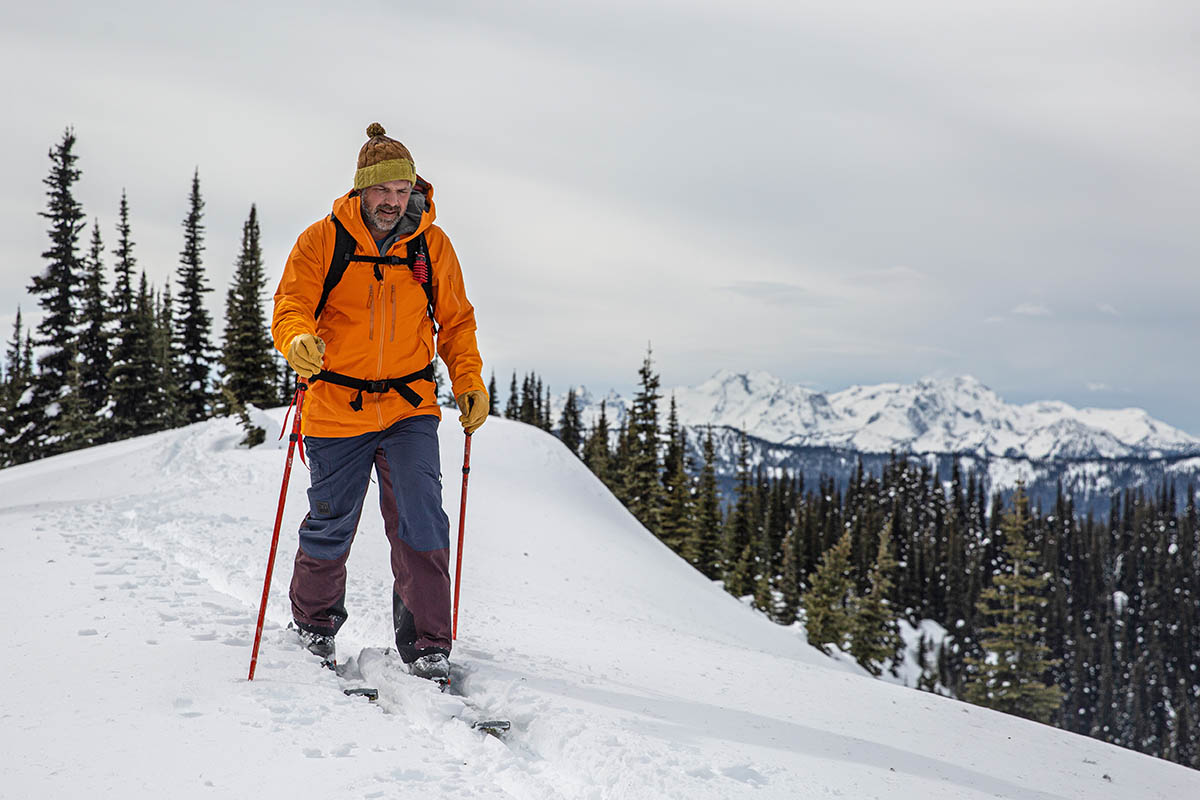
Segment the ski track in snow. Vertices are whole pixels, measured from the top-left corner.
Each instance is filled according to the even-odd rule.
[[[307,473],[295,462],[255,682],[245,680],[283,461],[282,445],[236,450],[241,433],[231,420],[218,420],[0,472],[0,600],[10,611],[0,713],[0,797],[309,797],[690,798],[1104,798],[1197,796],[1200,774],[1106,745],[870,679],[806,646],[796,631],[772,626],[693,572],[644,531],[555,440],[519,424],[494,419],[475,444],[455,686],[468,700],[445,694],[361,650],[390,644],[390,575],[374,489],[369,490],[351,562],[347,601],[352,617],[337,640],[341,661],[358,655],[365,679],[345,681],[319,666],[286,629],[295,529],[306,508]],[[442,427],[445,504],[455,530],[461,434]],[[470,729],[463,719],[510,718],[514,728],[502,741]],[[342,695],[343,686],[369,684],[380,689],[379,703]],[[257,415],[278,432],[282,409]]]

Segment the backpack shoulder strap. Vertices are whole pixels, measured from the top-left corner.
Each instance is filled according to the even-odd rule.
[[[342,279],[356,248],[356,242],[353,236],[337,218],[331,214],[330,219],[334,222],[336,233],[336,239],[332,257],[324,280],[321,297],[314,311],[314,318],[319,318],[333,289]]]
[[[406,262],[414,277],[421,285],[427,299],[427,313],[434,327],[434,334],[438,333],[438,326],[435,316],[435,297],[432,279],[433,269],[424,231],[408,243]]]

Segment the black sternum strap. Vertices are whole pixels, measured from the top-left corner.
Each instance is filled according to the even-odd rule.
[[[432,363],[418,371],[401,377],[372,381],[344,375],[326,370],[321,371],[309,379],[310,384],[321,381],[357,390],[357,394],[350,404],[351,408],[357,412],[363,410],[363,393],[383,394],[393,389],[415,408],[419,407],[423,401],[421,396],[408,385],[418,380],[434,381],[434,368]]]

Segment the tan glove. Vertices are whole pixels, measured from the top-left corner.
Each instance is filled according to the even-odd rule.
[[[489,414],[489,398],[486,392],[481,390],[469,390],[457,396],[456,401],[462,413],[459,420],[467,434],[471,434],[485,422]]]
[[[286,357],[289,364],[301,377],[310,378],[322,369],[323,356],[326,346],[323,340],[313,334],[301,334],[294,337],[289,345]]]

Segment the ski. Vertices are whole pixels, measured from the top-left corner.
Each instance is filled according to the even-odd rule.
[[[353,656],[344,662],[329,666],[343,683],[343,694],[349,697],[365,697],[369,702],[381,705],[385,711],[405,708],[425,711],[432,714],[458,720],[478,732],[500,739],[513,728],[510,720],[493,716],[479,708],[469,697],[454,690],[453,675],[445,681],[424,679],[410,674],[408,668],[391,648],[364,648],[357,657]]]

